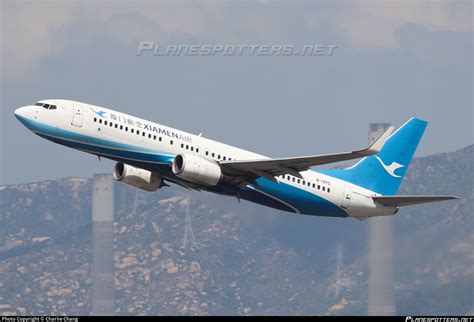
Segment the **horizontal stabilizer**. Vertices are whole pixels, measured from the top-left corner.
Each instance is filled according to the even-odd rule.
[[[372,197],[374,201],[378,202],[386,206],[395,207],[405,206],[412,205],[442,201],[455,199],[459,198],[455,196],[425,196],[407,195],[405,196],[376,196]]]

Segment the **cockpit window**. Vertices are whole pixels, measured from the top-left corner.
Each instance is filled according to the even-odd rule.
[[[38,102],[33,105],[38,106],[42,106],[43,108],[52,110],[57,109],[57,106],[55,105],[47,104]]]

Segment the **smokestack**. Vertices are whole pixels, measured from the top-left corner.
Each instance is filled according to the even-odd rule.
[[[93,277],[93,292],[92,299],[93,303],[92,314],[98,316],[110,316],[114,314],[115,307],[114,291],[115,287],[114,282],[114,261],[113,238],[114,206],[114,182],[112,176],[108,174],[94,174],[93,181],[92,205],[93,243],[93,261],[92,265]]]
[[[396,311],[393,290],[393,263],[392,259],[393,253],[393,217],[388,216],[384,217],[374,217],[369,220],[369,289],[368,312],[368,316],[381,316],[379,315],[390,316],[395,315]],[[373,143],[380,136],[389,128],[390,123],[371,123],[369,130],[369,144]]]
[[[336,288],[335,292],[336,298],[339,298],[341,283],[341,277],[343,262],[343,247],[341,243],[338,243],[336,247]]]

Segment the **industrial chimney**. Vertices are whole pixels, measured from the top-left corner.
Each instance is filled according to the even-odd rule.
[[[393,254],[393,217],[390,216],[376,217],[369,219],[369,234],[368,238],[369,244],[369,285],[368,316],[378,316],[382,315],[387,316],[395,315],[396,311],[393,290],[393,262],[392,258]],[[390,127],[390,123],[371,123],[369,130],[369,144],[373,143],[380,136]]]
[[[92,263],[93,282],[92,307],[92,314],[97,316],[110,316],[114,314],[114,308],[115,304],[114,293],[115,288],[114,279],[114,260],[113,237],[114,207],[114,182],[112,176],[108,174],[95,174],[93,178],[92,205],[92,221],[93,231],[92,250],[93,254]]]

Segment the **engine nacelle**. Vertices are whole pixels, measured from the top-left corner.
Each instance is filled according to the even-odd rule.
[[[151,192],[156,190],[161,187],[163,182],[161,177],[158,175],[149,171],[128,165],[118,162],[115,166],[113,172],[113,178],[118,181],[140,189],[146,190]]]
[[[210,186],[215,186],[221,180],[222,176],[222,172],[220,166],[216,163],[212,161],[196,156],[187,154],[180,154],[175,157],[172,163],[172,172],[177,176],[183,179],[193,182]]]

